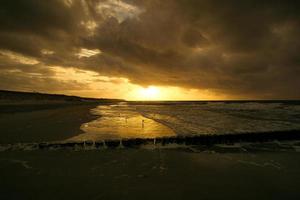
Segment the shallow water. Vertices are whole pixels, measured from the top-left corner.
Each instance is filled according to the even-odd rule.
[[[116,105],[105,105],[99,106],[91,111],[93,114],[101,116],[97,119],[93,121],[83,124],[80,129],[84,131],[84,133],[69,139],[70,141],[99,140],[113,139],[130,138],[153,138],[167,136],[174,136],[175,134],[172,129],[166,126],[151,119],[144,117],[131,106],[129,106],[126,104],[120,104]]]
[[[137,103],[131,102],[123,103],[125,102],[112,105],[101,105],[91,111],[93,114],[101,116],[93,121],[83,124],[80,128],[85,132],[82,134],[69,139],[72,140],[98,140],[128,138],[149,138],[179,135],[227,134],[250,132],[268,132],[277,131],[300,130],[300,105],[296,102],[215,102],[171,102],[166,103],[160,102],[151,102]]]

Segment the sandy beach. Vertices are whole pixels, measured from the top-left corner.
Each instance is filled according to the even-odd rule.
[[[1,198],[8,199],[146,199],[247,199],[299,199],[300,195],[299,188],[300,181],[299,152],[274,152],[262,151],[254,153],[223,152],[223,153],[211,151],[193,152],[177,149],[161,149],[113,149],[98,151],[69,151],[63,150],[51,151],[0,152],[0,178]]]
[[[81,124],[97,118],[97,116],[91,114],[89,110],[99,105],[95,103],[89,104],[64,104],[42,105],[26,105],[28,106],[21,105],[17,106],[15,105],[10,108],[7,108],[6,112],[0,112],[0,125],[2,130],[0,133],[0,143],[5,144],[9,143],[32,142],[56,141],[63,140],[82,133],[80,129]]]
[[[146,118],[134,111],[129,110],[113,110],[98,103],[71,104],[6,106],[0,115],[0,125],[2,129],[0,136],[0,186],[1,198],[6,199],[132,199],[175,199],[279,199],[299,199],[300,172],[299,157],[300,141],[284,141],[283,134],[293,138],[299,132],[286,132],[257,134],[239,135],[220,135],[209,139],[209,136],[187,137],[170,136],[166,138],[146,139],[135,139],[123,140],[123,144],[116,140],[101,141],[102,134],[109,133],[106,137],[114,139],[113,134],[119,137],[136,136],[139,132],[144,131],[145,137],[154,131],[158,133],[162,130],[168,130],[159,121]],[[82,124],[89,124],[91,129],[82,129]],[[94,138],[100,139],[97,144],[90,140]],[[238,143],[241,137],[247,142]],[[281,141],[269,141],[273,137]],[[256,138],[255,142],[249,142]],[[126,132],[130,130],[135,132]]]

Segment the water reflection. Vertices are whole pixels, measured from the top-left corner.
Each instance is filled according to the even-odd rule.
[[[114,139],[129,138],[150,138],[168,136],[172,136],[176,134],[169,128],[151,119],[146,118],[142,116],[138,113],[129,108],[126,104],[121,105],[99,106],[91,111],[93,112],[91,113],[101,116],[97,119],[93,121],[83,124],[80,129],[84,131],[84,133],[69,139],[73,141],[96,140]]]

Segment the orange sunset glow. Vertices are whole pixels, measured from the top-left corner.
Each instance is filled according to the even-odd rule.
[[[211,2],[207,0],[194,1],[168,0],[164,1],[106,0],[79,1],[75,0],[53,0],[48,3],[36,2],[32,0],[28,3],[23,2],[16,6],[8,1],[4,3],[0,18],[0,58],[1,62],[0,77],[0,89],[18,91],[55,93],[100,98],[117,98],[131,100],[190,100],[261,99],[295,99],[300,98],[298,90],[299,80],[299,65],[297,61],[299,26],[296,7],[282,1],[274,4],[257,2],[239,3]],[[264,17],[260,13],[270,13]]]

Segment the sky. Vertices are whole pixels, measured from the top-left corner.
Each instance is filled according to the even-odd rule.
[[[117,98],[132,100],[193,100],[264,99],[300,99],[300,1],[294,0],[165,0],[53,0],[46,1],[37,0],[1,0],[0,5],[0,89],[6,90],[31,91],[92,97]]]

